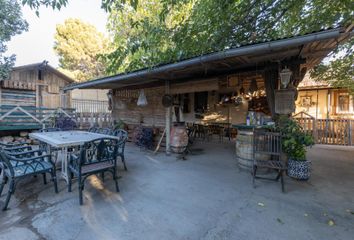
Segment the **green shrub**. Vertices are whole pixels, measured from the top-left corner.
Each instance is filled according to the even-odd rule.
[[[287,154],[289,158],[294,160],[305,161],[306,159],[306,147],[314,145],[314,140],[312,136],[304,132],[301,126],[294,120],[286,116],[283,116],[278,119],[276,129],[281,132],[283,137],[282,140],[282,146],[283,152]]]

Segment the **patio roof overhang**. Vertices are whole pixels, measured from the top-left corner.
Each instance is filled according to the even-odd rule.
[[[238,72],[253,71],[259,71],[272,65],[278,67],[280,63],[285,64],[290,61],[298,61],[303,68],[309,69],[313,67],[329,54],[337,45],[350,38],[353,34],[353,25],[346,28],[341,27],[288,38],[247,45],[218,52],[208,54],[188,59],[173,63],[164,64],[153,67],[106,77],[72,85],[66,86],[63,90],[84,89],[122,89],[132,87],[144,87],[162,85],[166,80],[173,81],[180,81],[194,79],[203,79],[221,75],[230,74]]]

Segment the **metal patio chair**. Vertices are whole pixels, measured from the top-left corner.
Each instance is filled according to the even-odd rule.
[[[0,197],[3,190],[5,184],[9,181],[9,187],[5,203],[2,209],[3,211],[6,210],[12,194],[14,194],[17,182],[22,179],[26,177],[35,175],[40,174],[50,173],[54,184],[55,192],[58,193],[55,165],[51,160],[51,155],[47,154],[42,154],[42,151],[33,150],[26,152],[12,153],[11,155],[4,151],[0,151],[0,166],[2,170],[0,178]]]
[[[120,157],[122,162],[123,162],[124,167],[125,171],[127,171],[127,167],[126,166],[124,152],[125,148],[125,144],[128,138],[128,132],[122,129],[117,129],[113,131],[112,135],[115,136],[119,137],[119,140],[117,144],[117,157]]]
[[[109,128],[99,128],[97,132],[96,133],[108,135],[112,135],[112,130]]]
[[[79,198],[80,205],[84,204],[83,203],[83,197],[82,192],[84,189],[84,183],[87,177],[97,174],[102,174],[106,172],[112,173],[113,179],[115,182],[116,191],[119,192],[118,179],[116,173],[116,165],[118,140],[107,138],[101,138],[90,142],[85,143],[80,150],[79,154],[73,153],[70,154],[69,162],[68,167],[68,172],[70,176],[74,175],[78,178]],[[69,176],[68,191],[71,192],[72,180]]]
[[[253,167],[252,171],[253,179],[253,185],[255,188],[255,179],[264,179],[268,180],[281,181],[282,192],[285,192],[284,181],[284,173],[287,168],[285,163],[281,160],[282,148],[281,134],[276,132],[269,132],[258,130],[254,130],[253,147]],[[257,172],[258,168],[265,168],[277,171],[278,173],[275,179],[271,178],[257,176]],[[268,160],[259,160],[260,156],[268,156],[271,158]]]
[[[88,132],[96,133],[98,131],[97,127],[90,127],[88,130]]]
[[[51,128],[44,128],[39,130],[38,132],[51,132],[62,131],[62,129],[60,128],[53,127]]]

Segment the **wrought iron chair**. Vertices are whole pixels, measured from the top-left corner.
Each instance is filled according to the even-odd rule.
[[[90,132],[94,133],[98,131],[99,130],[95,127],[90,127],[88,130],[88,132]]]
[[[0,196],[2,192],[5,184],[9,181],[9,187],[5,203],[2,210],[6,210],[12,194],[15,192],[16,183],[20,180],[26,177],[35,175],[40,174],[50,173],[54,184],[55,192],[58,193],[55,165],[51,160],[51,155],[44,154],[40,151],[32,151],[13,153],[11,155],[4,151],[0,151],[0,166],[2,170],[0,178]]]
[[[107,138],[101,138],[90,142],[85,143],[80,150],[79,154],[71,153],[68,166],[68,172],[70,176],[74,175],[78,178],[79,198],[80,205],[84,204],[83,203],[83,199],[82,192],[84,189],[84,183],[87,177],[96,174],[102,174],[105,172],[111,172],[115,183],[116,191],[119,192],[118,180],[116,173],[116,164],[118,140]],[[68,191],[71,192],[71,178],[69,178]]]
[[[51,132],[62,131],[62,129],[61,128],[57,128],[53,127],[54,128],[44,128],[39,130],[39,132]]]
[[[5,143],[1,143],[0,141],[0,150],[8,152],[9,154],[13,153],[24,152],[33,150],[32,147],[33,146],[28,145],[25,143],[10,143],[12,144]],[[2,169],[0,166],[0,174],[2,170]]]
[[[113,131],[112,135],[115,136],[119,137],[119,140],[117,144],[118,144],[117,149],[117,157],[120,157],[122,162],[123,162],[124,167],[125,171],[127,171],[127,167],[126,166],[124,152],[125,148],[125,144],[128,138],[128,132],[122,129],[115,129],[117,130]]]
[[[284,173],[287,168],[285,163],[281,160],[282,148],[281,134],[276,132],[272,132],[260,131],[255,130],[254,132],[253,145],[254,143],[253,152],[253,169],[252,173],[253,177],[253,185],[255,188],[255,179],[264,179],[277,181],[281,180],[282,191],[285,192],[284,181]],[[266,168],[274,170],[278,172],[278,173],[275,179],[264,177],[257,176],[257,172],[258,168]],[[257,159],[261,156],[270,156],[270,160],[261,160]]]
[[[109,128],[99,128],[97,132],[98,133],[108,135],[112,135],[112,130]]]

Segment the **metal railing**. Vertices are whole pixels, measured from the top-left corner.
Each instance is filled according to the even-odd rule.
[[[111,112],[108,110],[108,101],[98,100],[86,100],[76,99],[72,99],[71,104],[73,106],[71,107],[76,109],[76,112],[81,113],[107,113]]]

